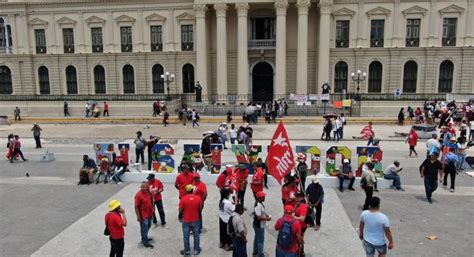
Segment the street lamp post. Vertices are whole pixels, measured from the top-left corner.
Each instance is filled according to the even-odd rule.
[[[360,87],[360,83],[364,81],[365,81],[367,75],[364,71],[362,74],[361,70],[357,70],[356,74],[355,72],[351,73],[352,80],[357,83],[357,89],[356,87],[357,93],[357,100],[360,100],[360,93],[359,95]]]
[[[166,85],[167,93],[167,99],[168,101],[171,100],[170,95],[170,86],[169,88],[170,83],[174,81],[175,74],[171,74],[167,71],[166,73],[161,75],[161,78]]]

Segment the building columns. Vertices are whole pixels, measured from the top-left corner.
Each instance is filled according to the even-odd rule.
[[[429,28],[428,47],[439,46],[437,29],[438,29],[437,25],[440,24],[436,21],[439,19],[438,14],[436,0],[431,0],[430,7]]]
[[[466,15],[466,29],[465,46],[474,46],[474,26],[471,25],[474,24],[474,0],[469,0],[468,3],[467,11],[465,15]]]
[[[196,79],[200,84],[202,88],[202,94],[204,97],[203,101],[207,101],[208,88],[207,63],[207,56],[206,33],[206,15],[207,7],[203,3],[198,5],[194,5],[194,11],[196,19],[196,40],[195,38],[196,46]]]
[[[320,25],[319,38],[318,61],[318,76],[317,92],[319,92],[321,87],[325,81],[329,81],[329,68],[330,36],[329,38],[330,32],[330,18],[332,2],[331,0],[322,0],[318,5],[320,9]]]
[[[288,0],[276,0],[274,6],[276,10],[276,57],[275,84],[274,97],[279,97],[286,94],[286,17],[288,5]]]
[[[216,48],[217,60],[216,64],[217,68],[217,101],[220,103],[227,103],[227,54],[227,43],[226,39],[227,35],[226,30],[226,13],[228,8],[227,4],[223,3],[214,4],[214,8],[216,12],[216,38]]]
[[[239,97],[238,103],[244,103],[248,102],[249,88],[249,76],[248,53],[248,35],[247,28],[248,16],[249,4],[241,2],[237,3],[235,7],[237,11],[238,19],[238,51],[237,55],[238,61],[237,70],[237,94],[242,96]]]
[[[297,50],[297,67],[296,94],[308,94],[307,78],[308,72],[307,73],[308,59],[308,15],[310,4],[310,0],[298,0],[296,6],[298,9],[298,27]]]

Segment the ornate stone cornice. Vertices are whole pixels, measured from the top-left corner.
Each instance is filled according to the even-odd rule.
[[[276,9],[276,15],[279,16],[285,16],[287,12],[287,9],[289,5],[287,0],[276,0],[274,4],[274,8]]]
[[[453,4],[451,5],[446,7],[440,10],[439,9],[439,13],[441,17],[447,14],[458,14],[460,16],[464,13],[465,9],[457,5]]]
[[[76,23],[76,21],[67,17],[63,17],[57,20],[55,21],[60,25],[75,25]]]
[[[310,0],[297,0],[296,6],[298,9],[298,14],[302,15],[300,14],[306,15],[308,14],[309,8],[311,5],[311,4]]]
[[[223,3],[216,3],[218,4],[214,4],[214,8],[216,12],[216,16],[219,17],[225,17],[226,15],[226,13],[228,8],[227,4]]]
[[[187,12],[185,12],[181,14],[176,17],[177,20],[180,21],[188,20],[192,20],[194,21],[196,17],[193,15]]]
[[[107,21],[106,20],[96,16],[92,16],[90,17],[85,20],[87,22],[85,23],[92,24],[103,24]]]
[[[342,8],[332,12],[332,15],[336,17],[339,16],[347,16],[352,18],[355,14],[356,12],[344,7],[345,8]]]
[[[320,14],[331,14],[332,4],[332,0],[320,0],[319,4],[318,2],[318,6],[320,9]]]
[[[379,15],[388,17],[391,13],[391,11],[383,7],[379,6],[366,12],[367,16],[369,17]]]
[[[31,20],[27,23],[32,26],[37,25],[47,26],[48,24],[48,22],[39,18],[35,18]]]
[[[204,4],[195,4],[193,7],[194,13],[197,18],[205,18],[207,10],[208,10],[207,6]]]
[[[424,16],[428,11],[428,10],[417,5],[414,6],[409,8],[403,11],[402,10],[402,14],[406,17],[408,15],[419,15]]]
[[[235,4],[235,7],[237,11],[238,16],[242,17],[242,16],[246,17],[248,15],[249,5],[247,2],[239,2]]]
[[[116,18],[115,17],[115,22],[118,23],[132,23],[132,25],[135,21],[135,18],[131,17],[127,15],[122,15],[120,16]]]
[[[163,22],[166,20],[166,17],[164,17],[158,14],[154,13],[150,15],[146,17],[145,16],[145,21],[149,22],[148,23],[156,21]]]

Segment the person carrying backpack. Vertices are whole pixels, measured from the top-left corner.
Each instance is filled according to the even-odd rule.
[[[242,216],[244,209],[243,205],[237,204],[234,211],[229,219],[228,225],[227,227],[228,233],[232,238],[233,246],[232,251],[233,249],[232,257],[247,257],[247,229]]]
[[[285,205],[284,210],[284,216],[277,221],[274,227],[278,231],[276,250],[276,257],[296,257],[298,252],[298,245],[303,243],[303,239],[301,235],[301,226],[299,222],[293,217],[294,207],[290,205]]]

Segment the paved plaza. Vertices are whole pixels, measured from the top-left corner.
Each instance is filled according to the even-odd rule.
[[[24,152],[29,161],[12,164],[4,161],[0,167],[0,196],[2,207],[0,211],[0,256],[107,256],[109,249],[109,240],[103,234],[103,217],[107,210],[107,202],[111,199],[119,199],[128,213],[129,225],[125,231],[125,256],[178,256],[183,246],[181,227],[178,222],[177,191],[171,184],[165,184],[164,199],[168,228],[152,228],[151,235],[155,241],[155,248],[151,250],[139,246],[139,228],[133,209],[133,198],[140,185],[135,183],[77,186],[77,176],[82,154],[94,155],[92,142],[131,142],[136,130],[141,130],[146,137],[151,134],[159,136],[163,139],[177,139],[175,146],[175,160],[179,161],[182,156],[184,143],[200,143],[202,132],[217,129],[218,124],[203,124],[198,128],[175,125],[166,128],[156,125],[135,125],[43,124],[43,149],[34,149],[30,123],[0,127],[0,144],[5,145],[7,134],[16,133],[22,137]],[[456,190],[453,194],[441,187],[435,192],[433,205],[426,202],[422,182],[417,171],[425,152],[424,141],[419,142],[418,150],[420,158],[408,158],[408,147],[402,138],[393,138],[394,132],[408,132],[409,126],[374,125],[375,131],[384,152],[383,166],[399,159],[403,168],[401,178],[405,192],[384,189],[375,194],[382,199],[382,210],[390,219],[395,246],[388,256],[471,256],[474,251],[474,179],[462,173],[457,178]],[[340,192],[332,188],[325,188],[326,196],[323,208],[322,226],[320,231],[308,230],[305,237],[307,256],[365,256],[357,234],[358,220],[364,199],[364,191],[357,186],[355,192]],[[353,163],[356,159],[355,147],[366,143],[351,138],[358,135],[363,125],[349,125],[345,129],[345,137],[350,139],[337,143],[320,141],[322,125],[286,125],[292,145],[317,145],[323,152],[331,145],[344,145],[351,148]],[[232,256],[218,247],[218,191],[213,183],[208,188],[209,194],[204,211],[204,226],[206,232],[201,235],[202,256]],[[274,219],[267,223],[265,249],[268,256],[273,256],[277,234],[273,228],[275,221],[282,214],[280,188],[272,185],[267,193],[266,207]],[[254,129],[254,143],[268,145],[276,125],[256,125]],[[248,254],[252,251],[253,233],[250,207],[243,215],[249,231]],[[55,153],[56,161],[47,163],[39,162],[40,155],[47,150]],[[237,162],[229,149],[223,152],[223,163]],[[251,206],[253,199],[250,190],[246,190],[246,205]],[[439,239],[431,241],[425,238],[433,234]],[[6,148],[2,148],[0,154],[4,155]],[[474,155],[474,151],[470,150],[468,155]]]

